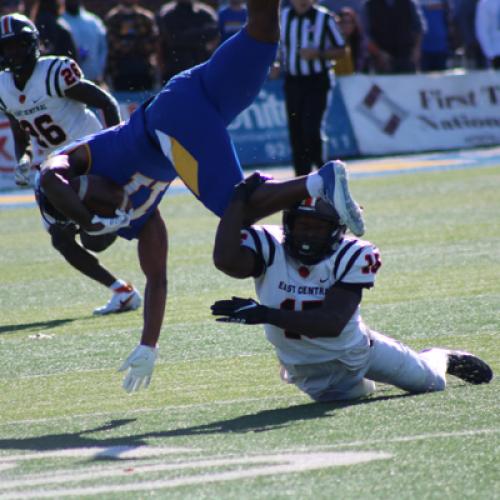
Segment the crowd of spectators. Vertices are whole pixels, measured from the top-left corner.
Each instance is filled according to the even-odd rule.
[[[207,59],[217,46],[242,27],[246,19],[245,0],[120,0],[104,2],[97,0],[1,0],[0,13],[23,12],[34,20],[40,32],[45,53],[71,56],[77,60],[89,79],[118,91],[150,90],[158,87],[180,71]],[[459,67],[469,69],[500,68],[500,0],[319,0],[319,4],[328,9],[335,18],[346,42],[346,52],[335,64],[337,74],[343,75],[357,72],[376,73],[408,73],[444,70]],[[283,0],[283,6],[290,5],[289,0]]]

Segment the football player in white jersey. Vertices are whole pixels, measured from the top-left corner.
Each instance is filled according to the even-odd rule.
[[[28,18],[20,14],[11,14],[0,17],[0,67],[4,70],[0,74],[0,110],[6,114],[10,122],[13,133],[18,164],[15,170],[15,180],[18,185],[28,185],[32,158],[31,140],[36,142],[46,155],[78,138],[102,130],[102,125],[90,107],[101,109],[107,126],[117,125],[121,120],[118,105],[113,97],[89,81],[85,80],[79,67],[73,60],[63,57],[40,57],[38,30]],[[95,310],[95,314],[106,314],[139,308],[142,299],[135,288],[114,276],[87,250],[100,251],[110,245],[112,240],[80,234],[81,245],[76,242],[77,227],[67,220],[63,221],[53,218],[48,205],[37,198],[45,227],[51,236],[52,244],[74,268],[112,290],[112,298],[106,305]]]
[[[0,17],[0,65],[5,71],[0,72],[0,110],[7,114],[13,129],[19,166],[16,170],[16,183],[28,185],[28,171],[26,167],[30,162],[30,138],[35,141],[46,155],[58,148],[84,136],[101,130],[102,126],[94,112],[89,107],[101,109],[107,127],[116,125],[121,121],[118,105],[112,96],[84,78],[81,70],[75,61],[65,57],[53,56],[40,57],[38,30],[28,18],[20,14],[12,14]]]
[[[377,381],[393,385],[413,393],[444,390],[447,372],[473,384],[488,383],[493,377],[491,368],[483,361],[470,353],[434,348],[417,353],[401,343],[368,327],[361,318],[360,307],[363,290],[372,287],[381,264],[380,252],[372,243],[345,235],[346,227],[342,225],[334,208],[318,198],[309,198],[283,213],[283,226],[244,226],[246,194],[256,179],[255,175],[237,187],[232,201],[219,223],[214,250],[214,261],[217,268],[236,278],[254,277],[258,301],[234,297],[230,300],[221,300],[212,305],[212,314],[219,316],[218,321],[248,324],[264,324],[267,339],[272,343],[281,365],[281,379],[297,386],[314,400],[320,402],[355,399],[373,393]]]

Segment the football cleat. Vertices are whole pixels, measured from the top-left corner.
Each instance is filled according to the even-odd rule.
[[[447,373],[457,377],[472,384],[476,384],[489,383],[493,377],[493,372],[489,365],[478,357],[469,353],[461,351],[451,350],[447,352],[448,358],[448,362]]]
[[[127,284],[117,289],[113,294],[110,300],[104,306],[97,308],[93,311],[93,315],[105,315],[109,314],[135,310],[139,308],[142,302],[142,298],[138,291],[131,285]]]
[[[328,161],[317,173],[322,177],[324,183],[322,198],[333,206],[336,210],[343,224],[347,226],[352,233],[358,237],[363,235],[365,231],[365,226],[360,206],[356,202],[352,197],[349,191],[346,168],[344,162],[338,161]]]

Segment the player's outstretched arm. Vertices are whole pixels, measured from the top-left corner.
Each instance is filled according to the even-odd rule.
[[[132,392],[138,390],[142,387],[147,388],[151,380],[158,351],[157,345],[163,320],[167,295],[167,262],[168,240],[166,226],[158,211],[149,219],[139,235],[138,250],[140,265],[146,277],[146,287],[144,295],[144,324],[140,343],[127,358],[118,370],[127,372],[122,385],[127,392]]]
[[[361,300],[361,291],[332,287],[327,291],[325,299],[318,309],[297,311],[273,308],[262,305],[253,299],[246,299],[238,297],[233,297],[229,300],[218,300],[211,306],[212,314],[218,317],[217,321],[254,325],[265,323],[274,325],[284,330],[307,336],[314,332],[314,337],[335,337],[339,336],[353,315]]]
[[[72,99],[83,103],[90,107],[101,109],[104,115],[105,123],[107,127],[110,127],[118,124],[121,120],[119,107],[117,102],[114,97],[93,83],[87,80],[81,80],[80,82],[66,90],[64,95]]]
[[[168,237],[167,229],[158,209],[144,226],[139,235],[138,244],[138,253],[140,266],[146,278],[146,287],[144,297],[144,324],[141,339],[141,344],[155,347],[158,341],[163,320],[167,295],[167,271]]]

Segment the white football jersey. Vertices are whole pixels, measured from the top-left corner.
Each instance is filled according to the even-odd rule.
[[[0,73],[0,110],[14,116],[22,126],[38,144],[46,155],[50,153],[55,149],[84,136],[101,130],[102,126],[95,114],[84,104],[69,98],[65,97],[65,91],[80,82],[83,77],[81,70],[74,60],[64,57],[49,56],[42,57],[38,60],[34,70],[24,89],[20,90],[15,85],[13,75],[10,71],[4,71]]]
[[[254,226],[242,231],[242,244],[254,250],[263,260],[265,267],[261,275],[254,280],[258,298],[262,304],[274,308],[289,309],[298,311],[318,307],[324,299],[326,291],[336,283],[357,284],[370,289],[374,284],[375,274],[381,264],[379,250],[369,242],[345,236],[333,255],[313,266],[306,266],[287,255],[282,244],[284,238],[282,230],[279,226]],[[359,307],[338,337],[314,337],[314,332],[309,336],[299,335],[269,324],[265,325],[266,336],[273,345],[280,360],[287,364],[302,364],[319,363],[337,359],[350,368],[356,369],[364,365],[368,354],[369,330],[362,320]]]

